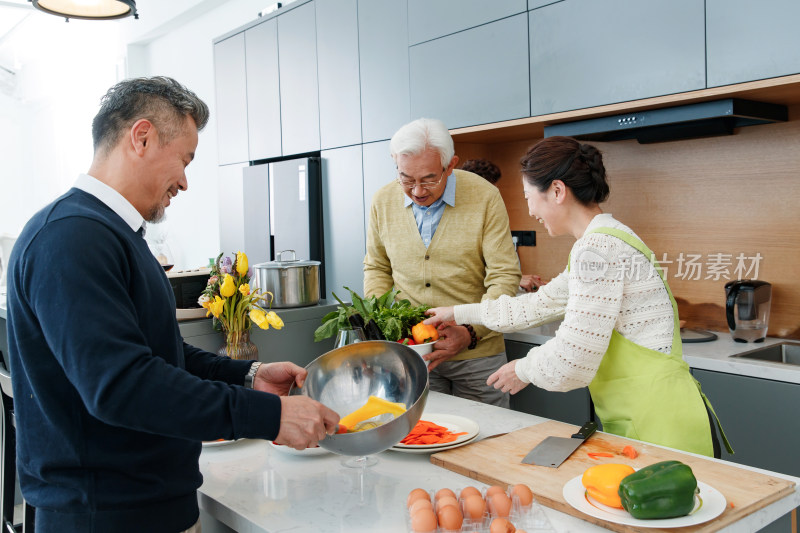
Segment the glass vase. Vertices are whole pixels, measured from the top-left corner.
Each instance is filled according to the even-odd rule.
[[[243,331],[229,331],[223,330],[226,340],[225,344],[220,347],[217,353],[221,356],[226,356],[238,360],[258,360],[258,350],[256,345],[250,341],[250,334],[249,330]]]

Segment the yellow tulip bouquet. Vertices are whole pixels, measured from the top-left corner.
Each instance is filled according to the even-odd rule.
[[[284,325],[282,319],[273,311],[269,311],[261,306],[266,304],[267,308],[271,307],[273,296],[269,291],[261,292],[257,289],[251,289],[249,284],[251,276],[247,256],[242,252],[237,252],[233,259],[220,253],[211,269],[207,286],[198,300],[199,305],[207,310],[207,316],[213,315],[215,328],[221,328],[226,338],[226,354],[233,356],[236,346],[249,342],[249,331],[253,323],[262,329],[267,329],[271,326],[276,329],[281,329]]]

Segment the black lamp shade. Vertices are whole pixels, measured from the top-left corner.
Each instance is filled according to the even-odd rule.
[[[68,18],[92,20],[107,20],[124,18],[132,15],[138,19],[135,0],[30,0],[35,8],[47,13]]]

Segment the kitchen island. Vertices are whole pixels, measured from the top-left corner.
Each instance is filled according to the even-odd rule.
[[[483,489],[484,484],[431,464],[429,455],[386,451],[376,455],[379,463],[363,471],[340,466],[341,457],[330,453],[312,456],[295,455],[275,449],[269,442],[245,439],[231,444],[204,448],[200,463],[205,481],[198,494],[203,516],[203,533],[238,532],[355,532],[407,533],[405,498],[416,487],[432,490],[448,487],[455,490],[470,485]],[[480,424],[479,440],[546,422],[547,419],[436,393],[430,393],[425,412],[465,416]],[[796,485],[794,491],[723,530],[730,532],[753,532],[800,505],[800,490]],[[604,531],[604,528],[550,508],[542,508],[553,532]],[[773,476],[800,482],[797,478],[765,472]],[[745,470],[760,471],[749,467],[738,467]]]

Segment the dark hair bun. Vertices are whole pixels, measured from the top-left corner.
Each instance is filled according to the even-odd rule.
[[[569,188],[578,201],[585,205],[604,202],[610,194],[601,153],[596,147],[588,144],[582,144],[570,137],[556,136],[543,139],[529,149],[521,161],[522,172],[529,184],[543,192],[548,190],[554,180],[560,180]]]

